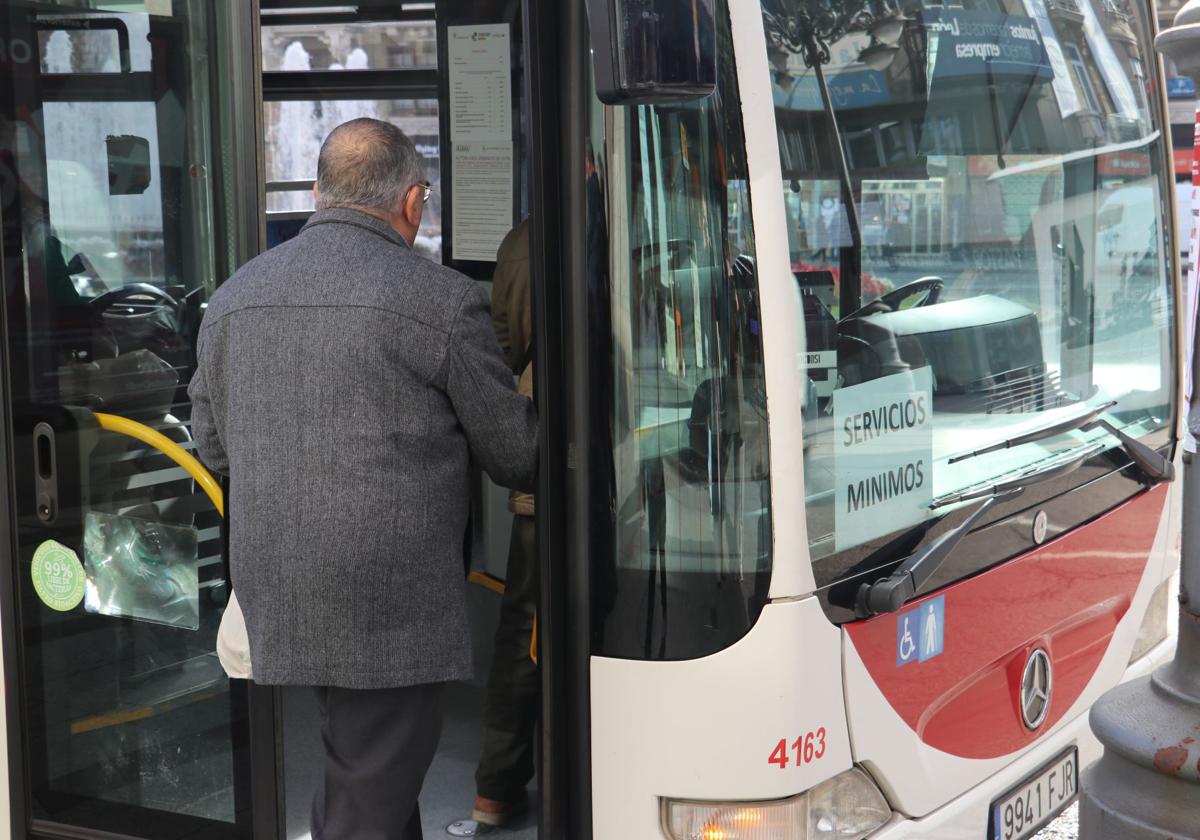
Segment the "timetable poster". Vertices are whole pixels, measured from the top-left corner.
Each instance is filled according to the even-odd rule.
[[[452,189],[452,252],[455,260],[494,261],[501,242],[513,225],[513,162],[510,33],[508,23],[447,27]]]
[[[512,227],[513,187],[513,143],[508,142],[453,144],[452,220],[452,246],[454,259],[461,260],[495,261],[500,244]]]

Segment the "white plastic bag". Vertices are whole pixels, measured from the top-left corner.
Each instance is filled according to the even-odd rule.
[[[239,679],[252,679],[249,644],[244,617],[236,596],[236,592],[231,592],[230,598],[222,617],[218,631],[216,645],[219,660],[228,677]]]

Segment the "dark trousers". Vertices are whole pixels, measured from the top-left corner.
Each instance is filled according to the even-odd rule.
[[[513,521],[505,589],[494,644],[494,657],[488,680],[484,709],[484,731],[482,755],[476,772],[477,792],[482,797],[503,802],[516,802],[524,797],[526,785],[534,776],[534,731],[538,710],[539,671],[529,655],[538,589],[538,576],[535,519],[517,514]]]
[[[313,840],[423,840],[417,800],[427,771],[437,749],[443,718],[443,684],[429,684],[390,689],[364,690],[322,687],[314,688],[323,718],[322,734],[325,751],[325,765],[313,801],[311,822]]]

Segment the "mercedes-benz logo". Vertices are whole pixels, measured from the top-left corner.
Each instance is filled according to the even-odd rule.
[[[1048,529],[1048,516],[1044,510],[1040,510],[1036,514],[1033,525],[1033,540],[1036,545],[1042,545],[1046,540]]]
[[[1037,729],[1045,721],[1049,708],[1052,689],[1052,670],[1050,658],[1045,651],[1039,648],[1031,653],[1025,665],[1022,679],[1020,699],[1022,716],[1025,726],[1031,730]]]

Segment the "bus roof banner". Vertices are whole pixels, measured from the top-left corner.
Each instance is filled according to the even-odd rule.
[[[1037,21],[1029,17],[976,11],[936,10],[922,10],[920,21],[929,36],[929,56],[933,71],[931,80],[986,77],[1050,80],[1055,76]]]

